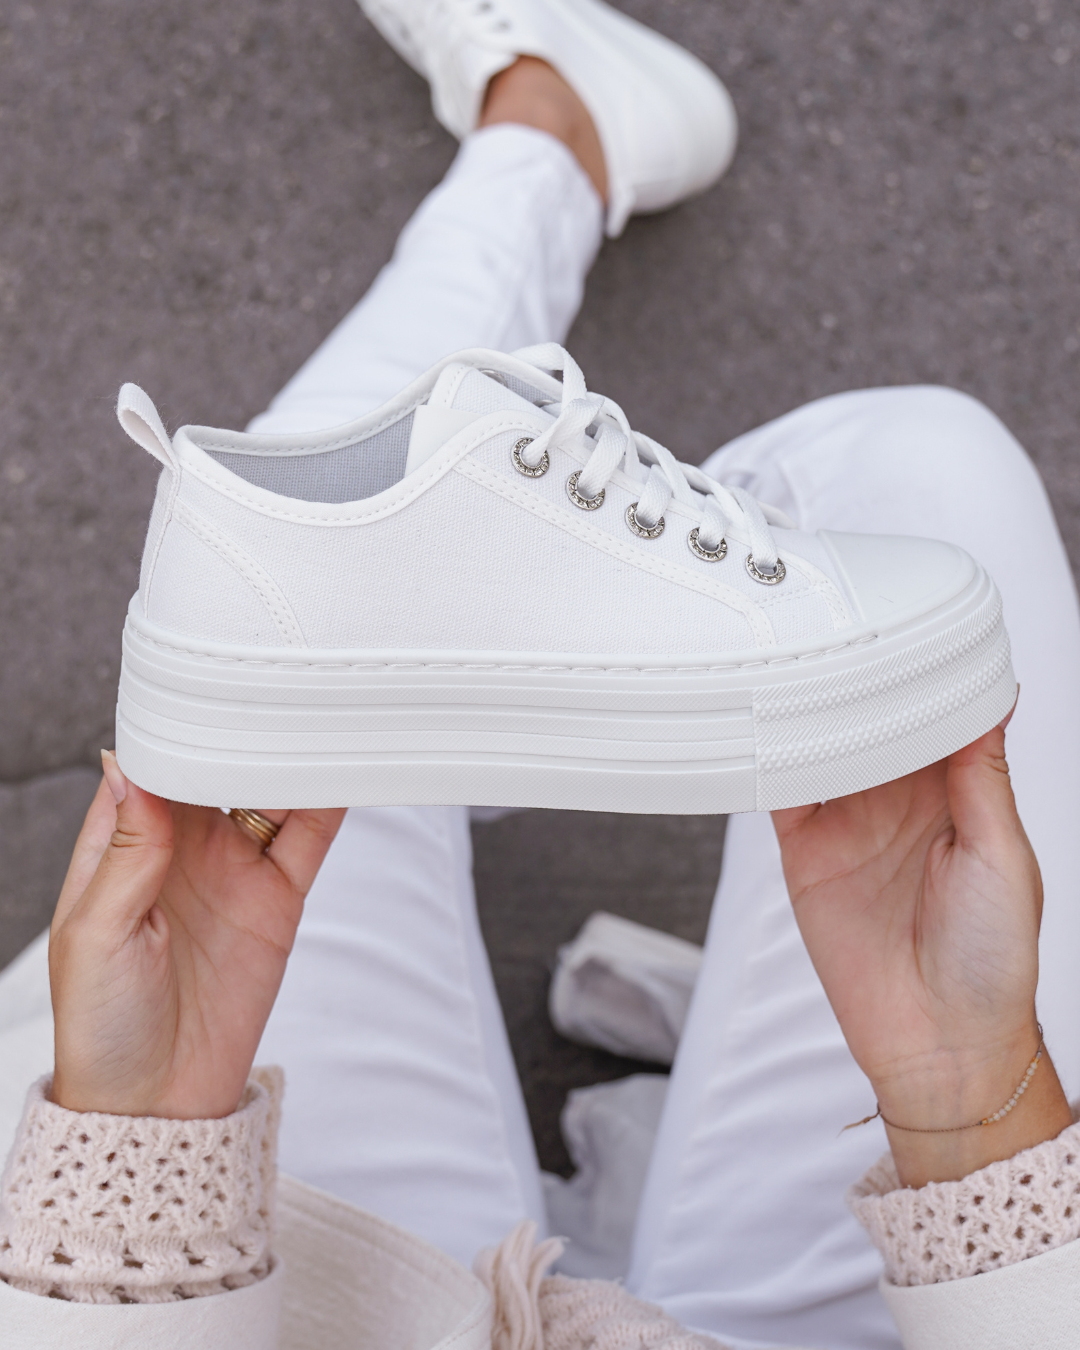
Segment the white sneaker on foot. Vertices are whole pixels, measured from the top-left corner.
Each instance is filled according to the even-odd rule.
[[[982,568],[956,546],[922,539],[803,532],[738,488],[725,488],[630,428],[619,405],[588,393],[579,368],[553,343],[509,356],[483,349],[450,356],[376,412],[334,430],[299,436],[249,434],[187,426],[170,441],[148,396],[126,384],[117,409],[126,431],[165,464],[126,630],[116,732],[120,767],[140,786],[168,798],[208,805],[267,808],[454,803],[666,813],[762,810],[824,800],[896,778],[951,753],[994,726],[1010,709],[1016,690],[997,590]]]
[[[431,84],[435,116],[459,140],[476,127],[488,81],[522,54],[546,60],[570,84],[592,115],[604,151],[609,183],[608,234],[619,235],[631,213],[662,210],[711,186],[728,166],[735,150],[738,126],[732,101],[719,79],[688,51],[598,0],[359,0],[363,12],[395,50]]]

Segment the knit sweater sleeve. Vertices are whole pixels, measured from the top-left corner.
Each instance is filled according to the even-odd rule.
[[[1080,1239],[1080,1124],[1074,1124],[1054,1139],[975,1172],[957,1182],[931,1183],[919,1189],[901,1188],[891,1155],[886,1155],[848,1192],[848,1203],[884,1257],[888,1282],[901,1287],[943,1283],[1010,1266]]]
[[[218,1293],[255,1283],[269,1273],[276,1169],[276,1140],[282,1082],[280,1070],[256,1070],[235,1113],[217,1120],[174,1120],[72,1112],[49,1101],[47,1078],[33,1085],[0,1186],[0,1281],[27,1292],[84,1303],[161,1303]]]

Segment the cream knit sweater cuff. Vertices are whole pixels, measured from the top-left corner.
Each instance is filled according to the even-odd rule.
[[[947,1282],[1012,1265],[1080,1238],[1080,1125],[1074,1124],[1056,1138],[952,1182],[929,1184],[918,1190],[901,1188],[892,1157],[887,1154],[848,1192],[848,1203],[885,1258],[886,1276],[893,1285],[908,1286]]]
[[[0,1279],[21,1290],[81,1302],[165,1302],[217,1293],[256,1282],[269,1272],[276,1170],[276,1139],[282,1082],[280,1070],[256,1070],[236,1113],[218,1120],[174,1120],[72,1112],[48,1101],[49,1078],[33,1085],[0,1188]]]

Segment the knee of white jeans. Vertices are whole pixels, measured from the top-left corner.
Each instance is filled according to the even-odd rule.
[[[878,529],[889,529],[890,501],[905,518],[915,505],[913,498],[965,492],[966,485],[976,484],[979,498],[1012,490],[1042,494],[1039,476],[1022,447],[994,413],[972,396],[947,387],[926,385],[858,390],[823,397],[740,437],[709,457],[703,467],[723,480],[734,481],[788,511],[806,527],[865,528],[834,518],[837,511],[843,519],[846,505],[857,512],[870,498],[884,507]]]
[[[993,412],[972,396],[944,386],[916,386],[856,391],[831,397],[791,415],[790,434],[770,449],[803,524],[810,528],[828,527],[958,539],[971,533],[962,522],[1043,521],[1049,505],[1038,471],[1017,440]]]
[[[970,468],[984,474],[992,467],[996,473],[1014,466],[1029,474],[1032,469],[1031,460],[1007,427],[986,405],[967,393],[945,386],[911,386],[891,389],[866,390],[846,397],[859,400],[863,405],[860,410],[890,442],[900,441],[919,459],[928,458],[942,473]]]

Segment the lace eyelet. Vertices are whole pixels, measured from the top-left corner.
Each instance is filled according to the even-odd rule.
[[[690,549],[699,559],[709,562],[716,562],[724,559],[728,551],[728,546],[725,539],[721,538],[716,550],[708,550],[699,543],[699,527],[695,527],[688,535],[688,544]]]
[[[568,478],[566,486],[568,495],[573,504],[583,510],[590,511],[598,509],[603,503],[606,495],[606,489],[602,488],[590,499],[577,492],[577,484],[582,470],[577,470]]]
[[[521,453],[525,447],[531,444],[535,438],[531,437],[523,437],[516,442],[512,450],[512,458],[516,469],[525,476],[532,478],[537,478],[544,475],[550,467],[550,457],[547,451],[544,451],[540,460],[535,466],[530,465],[523,460]]]
[[[760,571],[757,566],[751,553],[746,559],[746,567],[749,574],[755,581],[765,585],[776,585],[783,581],[786,575],[786,567],[781,559],[777,558],[775,570],[771,575]]]
[[[626,522],[631,530],[640,537],[648,539],[658,538],[663,532],[665,527],[665,518],[661,516],[653,526],[644,526],[637,521],[636,510],[639,503],[635,502],[629,505],[626,512]]]

